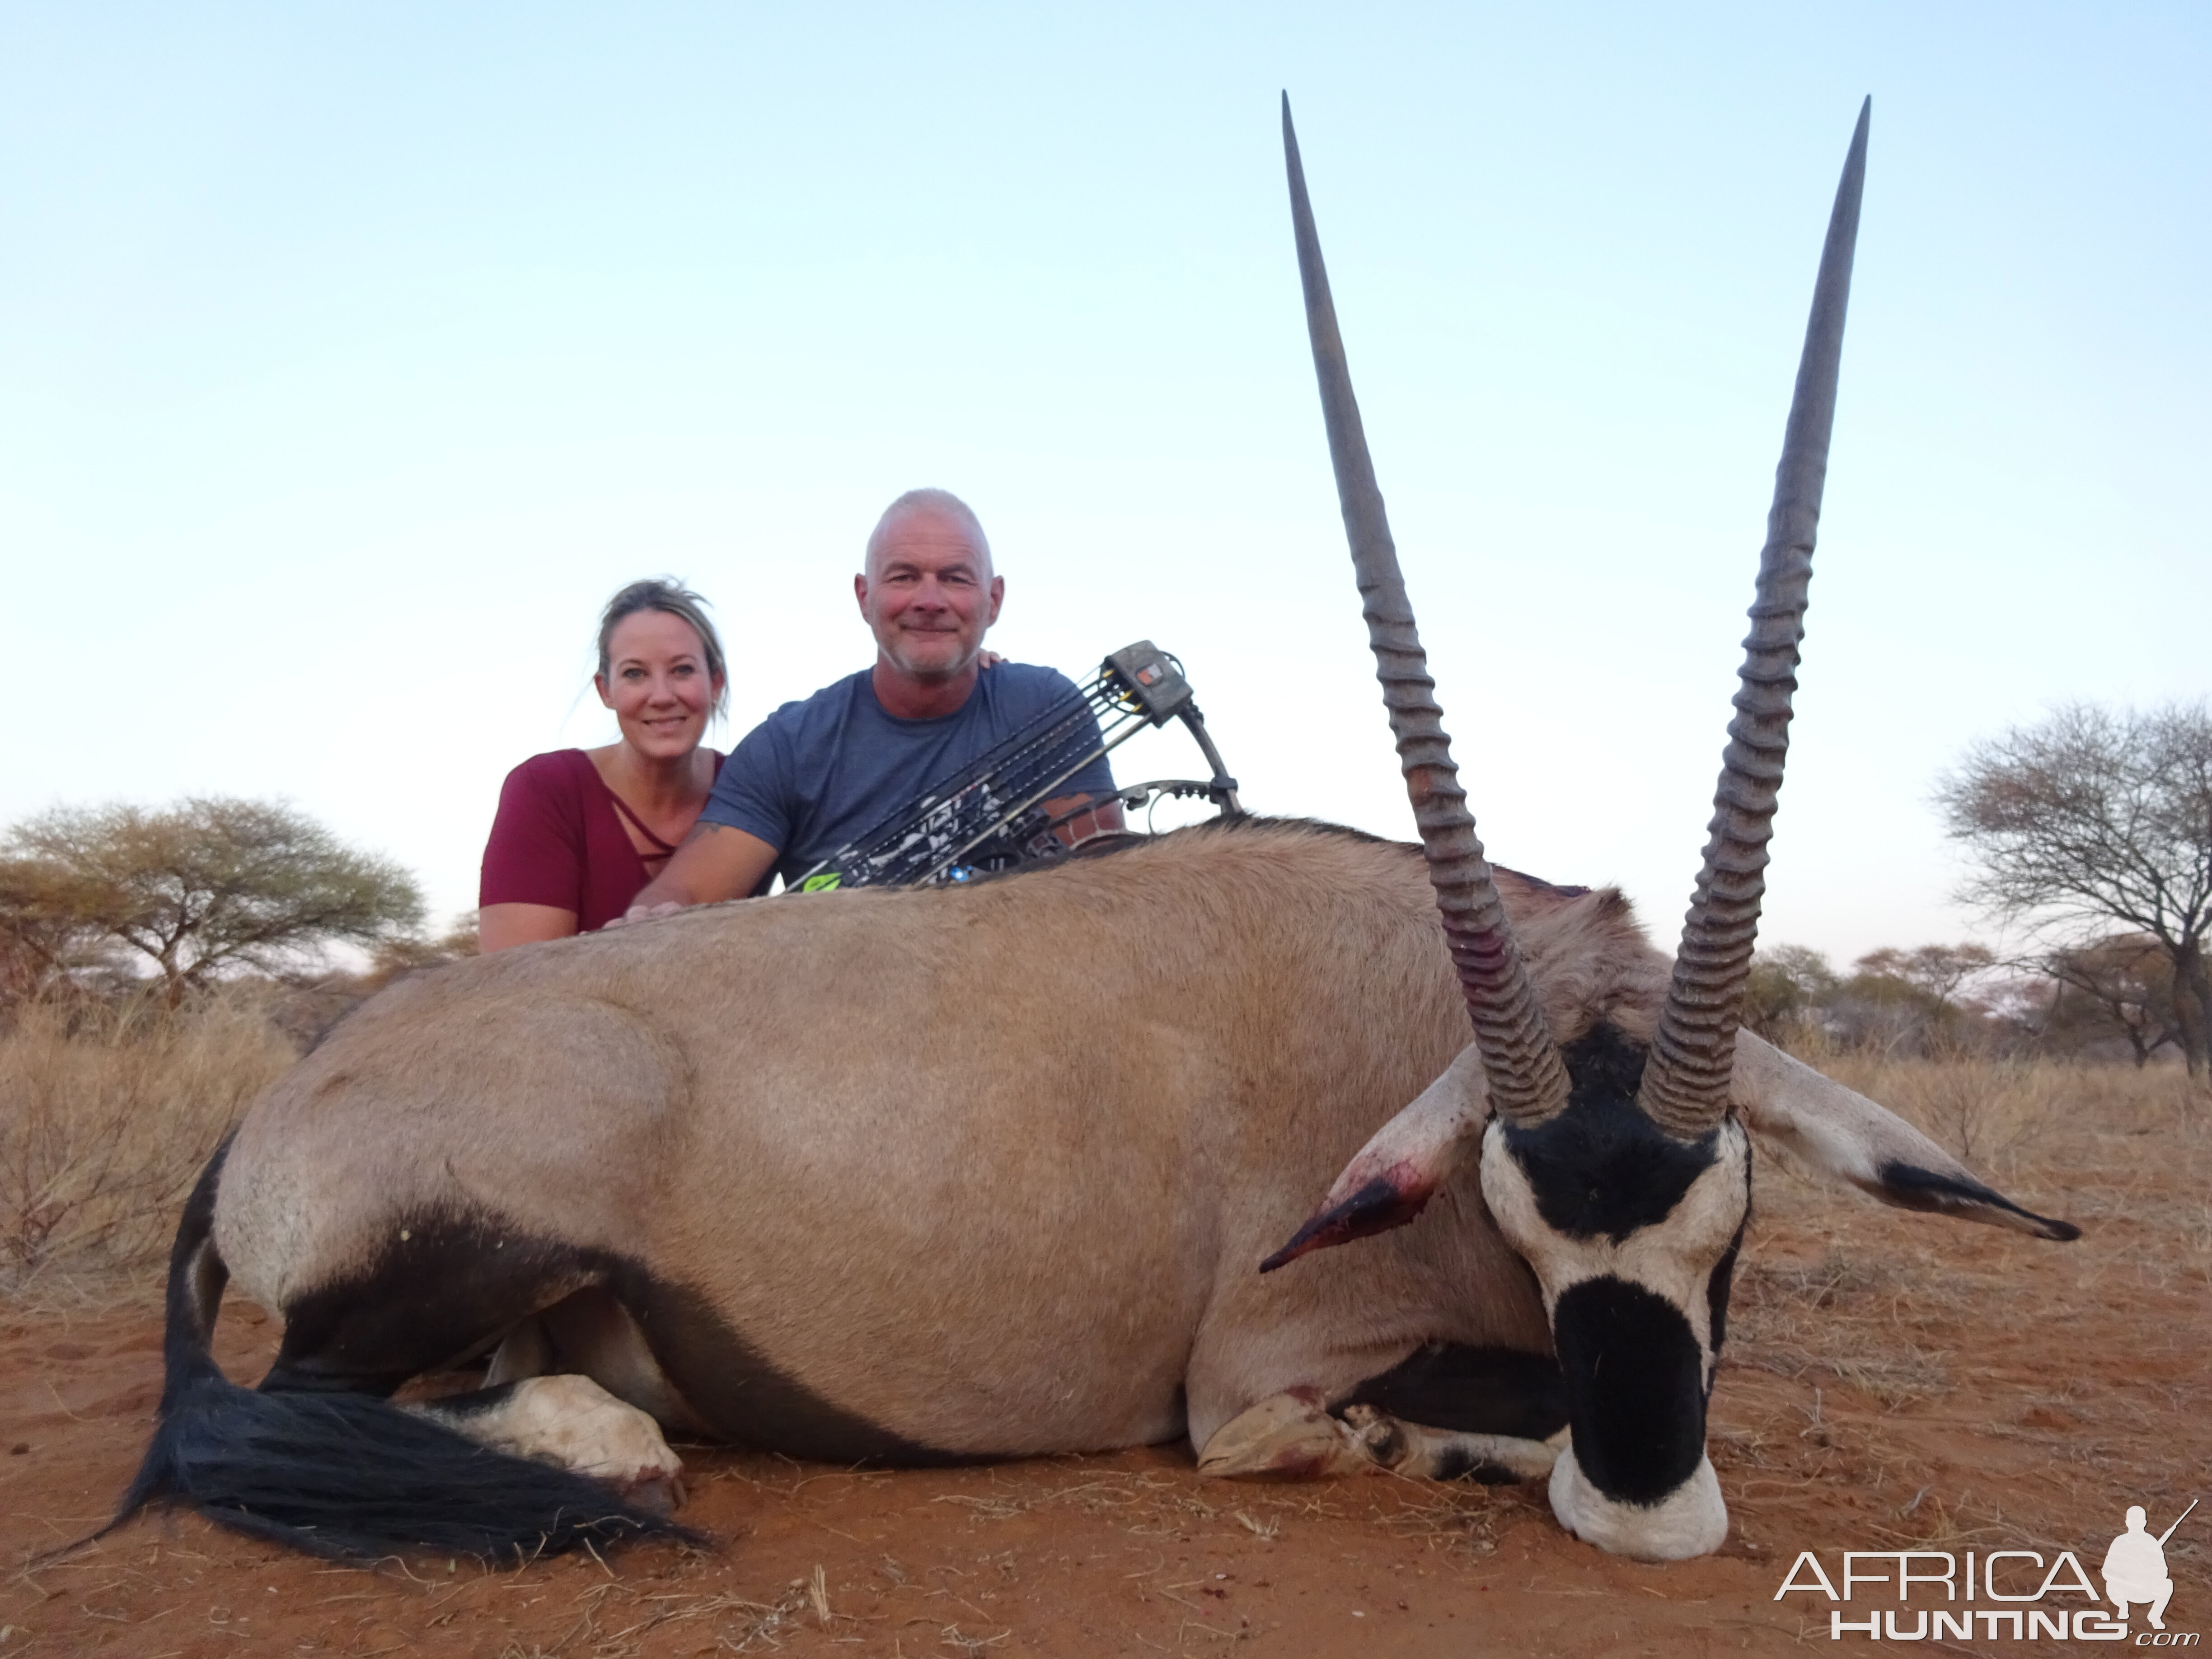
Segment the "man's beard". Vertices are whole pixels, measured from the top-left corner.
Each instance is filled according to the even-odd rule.
[[[922,662],[901,644],[884,646],[884,653],[896,669],[908,678],[922,684],[939,684],[957,678],[971,665],[980,652],[980,644],[963,649],[948,663]],[[949,633],[928,637],[959,641],[959,635]]]

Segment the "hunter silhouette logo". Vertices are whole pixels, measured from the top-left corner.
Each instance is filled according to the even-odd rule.
[[[1965,1638],[2128,1642],[2140,1647],[2196,1647],[2202,1638],[2197,1632],[2168,1632],[2163,1617],[2175,1589],[2166,1565],[2165,1545],[2198,1505],[2194,1499],[2163,1533],[2150,1534],[2143,1506],[2127,1508],[2124,1531],[2112,1540],[2100,1564],[2105,1591],[2100,1596],[2081,1559],[2068,1549],[2048,1559],[2041,1550],[2014,1548],[1958,1553],[1926,1549],[1844,1551],[1838,1572],[1832,1577],[1815,1551],[1801,1551],[1774,1595],[1778,1602],[1797,1592],[1842,1605],[1828,1609],[1831,1640],[1859,1634],[1877,1641]],[[2148,1628],[2130,1636],[2130,1607],[2142,1608]]]
[[[2147,1512],[2142,1506],[2130,1506],[2124,1514],[2127,1530],[2112,1540],[2102,1565],[2102,1577],[2119,1620],[2127,1620],[2130,1603],[2148,1604],[2147,1621],[2155,1632],[2166,1629],[2162,1616],[2174,1589],[2166,1571],[2162,1547],[2197,1504],[2195,1499],[2165,1532],[2154,1538],[2146,1531]]]

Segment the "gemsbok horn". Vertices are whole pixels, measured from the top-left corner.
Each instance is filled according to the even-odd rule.
[[[1501,1117],[1523,1127],[1539,1125],[1565,1107],[1569,1083],[1557,1048],[1547,1028],[1457,775],[1368,450],[1314,222],[1286,93],[1282,100],[1282,125],[1294,228],[1310,340],[1341,509],[1379,680],[1450,951],[1474,1026],[1492,1103]]]
[[[1783,776],[1814,544],[1826,476],[1863,180],[1870,99],[1863,105],[1832,207],[1779,464],[1737,692],[1703,862],[1638,1093],[1642,1109],[1670,1133],[1686,1140],[1708,1134],[1727,1111],[1736,1036],[1756,937],[1771,825]]]

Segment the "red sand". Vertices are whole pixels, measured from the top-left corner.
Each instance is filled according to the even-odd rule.
[[[1773,1595],[1799,1549],[1891,1548],[2074,1548],[2094,1571],[2127,1503],[2147,1503],[2157,1528],[2204,1488],[2209,1468],[2207,1226],[2200,1133],[2170,1149],[2136,1140],[2129,1183],[2052,1176],[2025,1197],[2089,1229],[2073,1247],[1887,1211],[1765,1175],[1711,1442],[1735,1524],[1717,1556],[1662,1567],[1612,1559],[1562,1534],[1536,1487],[1440,1487],[1376,1477],[1299,1486],[1200,1481],[1181,1447],[943,1473],[858,1474],[709,1449],[687,1449],[695,1496],[684,1517],[724,1541],[703,1556],[660,1547],[497,1571],[441,1559],[375,1573],[332,1568],[225,1534],[194,1518],[150,1518],[58,1563],[21,1564],[102,1521],[134,1465],[158,1391],[158,1295],[143,1282],[70,1307],[0,1302],[0,1540],[13,1575],[0,1591],[0,1656],[279,1655],[654,1656],[781,1650],[902,1655],[1200,1653],[1237,1644],[1284,1656],[1765,1652],[1829,1638],[1825,1600]],[[2212,1626],[2211,1524],[2168,1545],[2177,1631]],[[218,1352],[233,1376],[252,1377],[272,1352],[272,1329],[257,1311],[227,1309]],[[1943,1651],[2013,1651],[2004,1640]]]

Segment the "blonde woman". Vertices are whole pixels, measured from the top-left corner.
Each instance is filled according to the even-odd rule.
[[[727,680],[724,651],[699,596],[672,580],[645,580],[627,586],[605,606],[599,630],[595,689],[619,724],[619,740],[593,750],[567,749],[532,757],[508,774],[482,863],[479,946],[484,953],[597,929],[622,915],[688,834],[709,795],[724,756],[702,745],[708,719],[726,706]]]

